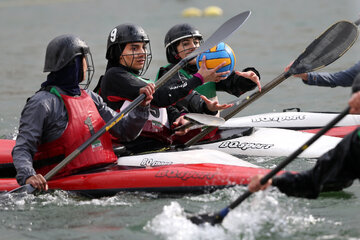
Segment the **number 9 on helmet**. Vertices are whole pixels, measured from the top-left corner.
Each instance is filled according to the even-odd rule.
[[[230,71],[230,73],[228,74],[224,74],[223,77],[228,77],[234,69],[236,64],[236,58],[234,53],[232,49],[226,44],[222,42],[217,45],[206,51],[198,56],[196,60],[197,67],[198,69],[201,67],[203,56],[207,57],[206,58],[205,62],[208,69],[212,69],[216,67],[220,64],[224,62],[226,63],[223,67],[218,70],[217,72],[221,72]]]

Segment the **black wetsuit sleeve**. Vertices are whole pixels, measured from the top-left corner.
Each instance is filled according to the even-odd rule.
[[[333,149],[321,156],[313,168],[308,170],[297,173],[285,173],[279,176],[274,177],[272,185],[277,187],[282,192],[290,196],[309,198],[317,198],[320,193],[326,191],[337,191],[342,189],[351,185],[354,179],[360,178],[360,141],[358,133],[360,128],[348,135]]]
[[[153,104],[158,107],[166,107],[171,105],[184,98],[192,92],[194,88],[198,87],[198,86],[202,85],[202,80],[197,77],[192,77],[192,78],[188,80],[174,79],[169,80],[169,81],[157,90],[153,96],[152,104]]]
[[[230,94],[234,95],[238,97],[242,95],[242,94],[246,92],[254,89],[257,85],[252,81],[251,80],[241,76],[239,76],[233,71],[229,76],[228,78],[217,83],[216,84],[216,90],[219,91],[224,91]],[[243,72],[252,71],[260,78],[260,73],[254,68],[250,67],[243,69]]]

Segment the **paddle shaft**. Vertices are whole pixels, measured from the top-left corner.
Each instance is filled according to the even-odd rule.
[[[226,120],[228,120],[246,107],[253,102],[262,96],[275,87],[291,75],[289,72],[287,72],[280,75],[276,78],[262,87],[262,92],[258,91],[249,96],[242,100],[241,104],[236,107],[235,109],[224,116],[222,117]],[[187,147],[192,145],[196,143],[205,136],[216,128],[217,127],[206,127],[202,132],[185,143],[185,147]]]

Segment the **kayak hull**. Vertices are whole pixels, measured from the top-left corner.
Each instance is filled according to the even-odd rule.
[[[72,192],[91,197],[95,197],[110,196],[122,191],[131,192],[139,191],[173,194],[208,192],[227,187],[238,185],[246,185],[252,176],[259,174],[265,174],[269,171],[230,155],[222,152],[211,150],[193,149],[195,150],[164,152],[152,153],[133,156],[120,157],[115,165],[111,165],[106,167],[48,181],[49,189],[59,189]],[[0,181],[0,191],[9,191],[19,187],[14,178],[2,178]]]
[[[257,174],[264,174],[269,171],[265,169],[215,164],[176,164],[174,165],[142,169],[116,170],[98,173],[76,175],[49,182],[49,187],[53,189],[59,189],[76,192],[93,197],[106,196],[112,195],[122,191],[154,192],[171,194],[176,193],[184,193],[207,192],[236,185],[246,185],[251,177]],[[106,184],[103,183],[106,178]]]
[[[236,185],[247,185],[251,177],[258,174],[266,174],[269,170],[265,169],[214,164],[180,164],[178,165],[164,166],[152,168],[134,169],[123,170],[125,169],[109,170],[96,173],[80,174],[48,181],[49,189],[59,189],[73,192],[90,197],[96,197],[111,196],[119,192],[153,192],[170,194],[199,193],[208,192]],[[0,179],[0,191],[9,191],[19,187],[15,179]]]

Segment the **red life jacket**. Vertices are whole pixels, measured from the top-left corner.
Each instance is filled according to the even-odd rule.
[[[83,90],[81,92],[81,96],[74,97],[60,94],[68,114],[68,124],[62,135],[57,139],[51,142],[45,143],[40,145],[36,154],[35,153],[33,164],[36,172],[44,175],[48,172],[67,156],[92,136],[88,125],[91,120],[94,132],[96,132],[103,127],[105,123],[98,111],[91,97]],[[110,134],[107,132],[101,136],[61,170],[60,170],[56,176],[62,176],[69,175],[82,169],[110,163],[114,163],[117,159],[112,149]]]

